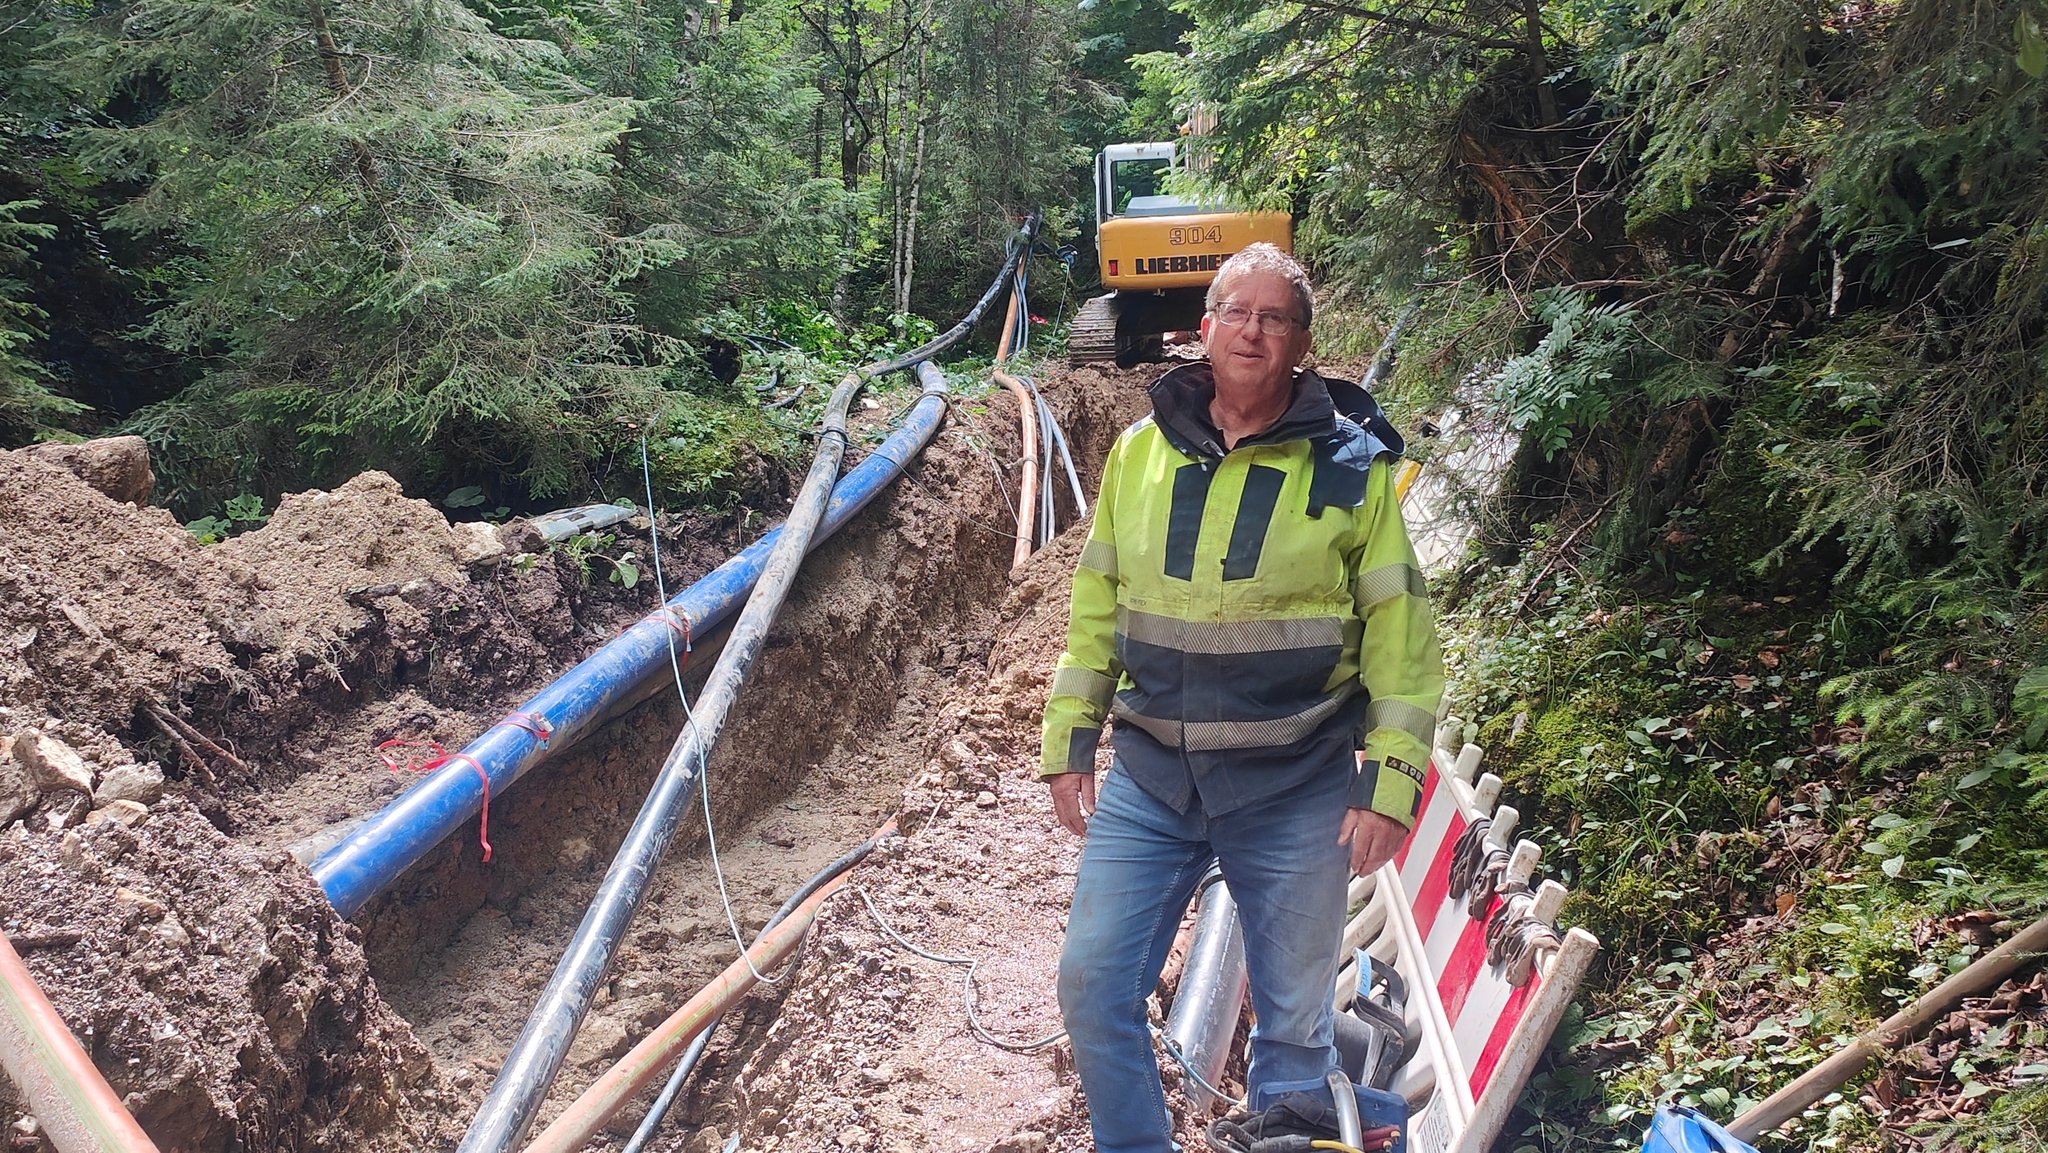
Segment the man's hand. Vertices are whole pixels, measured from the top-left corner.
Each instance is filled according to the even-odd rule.
[[[1337,841],[1350,846],[1350,866],[1353,876],[1363,876],[1377,869],[1391,859],[1410,831],[1393,818],[1369,809],[1349,808],[1346,813]]]
[[[1092,816],[1096,806],[1096,774],[1092,772],[1062,773],[1049,779],[1049,784],[1054,811],[1058,823],[1077,836],[1085,836],[1088,816]]]

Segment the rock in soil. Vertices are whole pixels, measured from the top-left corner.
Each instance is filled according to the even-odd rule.
[[[15,761],[26,769],[31,784],[42,794],[48,795],[66,791],[90,795],[93,787],[93,772],[76,751],[62,741],[34,729],[16,735],[12,750]]]
[[[146,440],[133,435],[96,439],[76,444],[37,444],[21,450],[24,455],[62,467],[92,487],[115,501],[138,505],[146,504],[154,490],[154,477],[149,461]]]

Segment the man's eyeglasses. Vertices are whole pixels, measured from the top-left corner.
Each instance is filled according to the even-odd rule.
[[[1270,336],[1280,336],[1288,334],[1298,325],[1305,328],[1305,324],[1290,315],[1276,312],[1256,312],[1242,305],[1231,302],[1223,302],[1210,309],[1210,314],[1218,324],[1228,327],[1239,327],[1255,319],[1261,333]]]

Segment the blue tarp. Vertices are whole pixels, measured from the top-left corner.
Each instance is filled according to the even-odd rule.
[[[1651,1128],[1642,1147],[1642,1153],[1758,1153],[1753,1147],[1730,1134],[1726,1129],[1693,1108],[1673,1105],[1660,1107],[1656,1112]]]

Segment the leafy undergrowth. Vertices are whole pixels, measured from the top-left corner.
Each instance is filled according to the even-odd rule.
[[[1476,579],[1446,616],[1455,701],[1476,721],[1470,728],[1553,875],[1573,891],[1564,919],[1600,934],[1604,952],[1501,1148],[1505,1152],[1636,1147],[1654,1105],[1677,1100],[1727,1121],[1994,946],[2048,904],[2038,754],[2048,721],[2039,674],[2024,671],[2039,639],[2024,626],[1976,633],[1929,615],[1903,617],[1868,595],[1780,570],[1771,582],[1713,561],[1747,525],[1679,510],[1650,562],[1619,576],[1542,538],[1515,563]],[[1775,1139],[1774,1149],[2039,1150],[2048,1123],[2048,986],[2038,976],[1967,1003],[1922,1041],[1834,1093]],[[2007,687],[1971,709],[1970,678],[1989,668]]]

